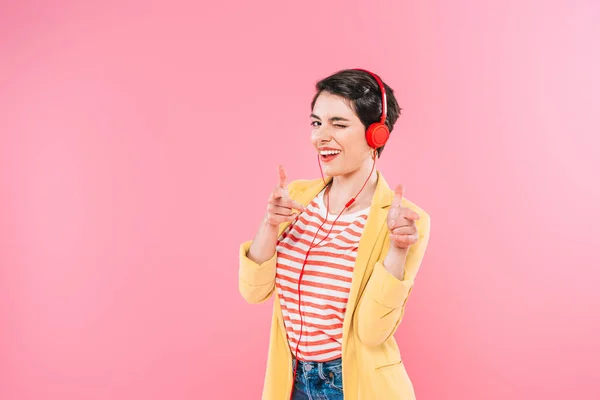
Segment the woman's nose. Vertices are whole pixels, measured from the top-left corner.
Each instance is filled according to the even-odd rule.
[[[328,128],[321,126],[320,128],[312,132],[316,140],[319,141],[327,142],[331,140],[331,134]]]

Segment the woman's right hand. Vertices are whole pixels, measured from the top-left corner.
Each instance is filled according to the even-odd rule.
[[[286,181],[287,175],[282,165],[278,165],[278,176],[279,174],[278,185],[273,190],[269,198],[265,218],[266,223],[271,226],[277,227],[282,223],[294,220],[299,213],[305,210],[304,206],[290,198],[289,194],[286,188]],[[300,211],[298,212],[292,212],[293,209]]]
[[[278,166],[278,170],[279,178],[277,186],[273,189],[268,201],[267,210],[260,227],[247,253],[247,257],[259,265],[272,258],[276,251],[279,224],[294,220],[298,214],[291,211],[294,209],[304,212],[305,207],[290,198],[285,182],[286,180],[286,174],[283,166]]]

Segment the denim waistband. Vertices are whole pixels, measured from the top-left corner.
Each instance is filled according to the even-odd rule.
[[[336,359],[331,360],[322,362],[316,361],[310,361],[297,360],[296,358],[292,356],[292,364],[296,361],[298,361],[299,365],[299,366],[303,366],[310,365],[313,367],[317,367],[320,363],[323,366],[327,366],[331,367],[336,366],[341,366],[342,364],[342,358],[340,357]]]

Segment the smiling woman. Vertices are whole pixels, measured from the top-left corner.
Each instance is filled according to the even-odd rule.
[[[415,399],[413,386],[404,367],[394,335],[403,317],[406,303],[429,241],[430,217],[426,212],[404,197],[403,185],[390,189],[380,171],[375,171],[375,161],[380,155],[400,113],[393,91],[377,75],[365,70],[343,70],[318,82],[311,106],[311,139],[324,175],[321,179],[297,180],[287,184],[285,169],[278,167],[279,179],[269,199],[265,215],[254,240],[243,243],[240,247],[239,289],[248,303],[259,303],[275,295],[267,370],[262,400],[301,399],[357,400],[362,399]]]

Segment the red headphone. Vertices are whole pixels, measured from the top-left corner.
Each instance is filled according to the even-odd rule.
[[[353,69],[353,70],[366,72],[375,78],[380,88],[382,99],[382,113],[380,121],[371,124],[366,131],[366,139],[368,144],[371,148],[376,149],[385,145],[390,135],[388,127],[385,124],[387,113],[387,99],[384,85],[380,78],[373,73],[364,69]],[[365,187],[373,172],[375,165],[375,159],[374,159],[373,166],[369,175],[359,192],[348,202],[340,213],[333,222],[329,231],[323,239],[313,246],[315,240],[322,227],[328,219],[329,199],[327,195],[327,203],[326,207],[327,213],[324,221],[318,229],[306,253],[305,259],[298,279],[298,309],[300,317],[300,333],[295,352],[295,357],[297,361],[298,349],[301,341],[303,330],[303,320],[301,308],[301,294],[300,287],[307,259],[312,248],[317,246],[326,239],[331,232],[335,223],[345,210],[350,206]],[[293,375],[292,387],[290,399],[294,396],[293,395],[298,366],[298,362],[296,362]],[[325,182],[319,158],[318,157],[319,166],[324,184]],[[299,214],[293,222],[294,224],[299,216]]]
[[[380,78],[375,74],[363,69],[354,69],[354,70],[366,72],[375,78],[380,88],[382,99],[382,113],[380,122],[373,123],[366,129],[366,139],[369,146],[376,149],[385,145],[389,137],[390,133],[388,127],[384,124],[387,116],[387,97],[384,85]]]

